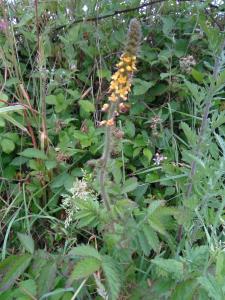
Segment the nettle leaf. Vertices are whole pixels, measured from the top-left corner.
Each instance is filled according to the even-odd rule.
[[[171,300],[181,300],[179,299],[186,300],[192,300],[195,292],[196,286],[197,288],[197,283],[195,279],[189,279],[177,285],[171,296]]]
[[[121,190],[121,193],[127,193],[132,191],[136,189],[138,185],[137,179],[136,177],[132,177],[132,178],[127,179],[124,184]]]
[[[180,126],[184,132],[187,139],[190,144],[191,145],[195,145],[197,140],[197,136],[195,132],[191,129],[187,123],[183,122],[181,122]]]
[[[21,233],[17,233],[17,235],[22,245],[26,250],[32,254],[34,253],[34,241],[30,235],[25,234]]]
[[[222,288],[217,282],[213,276],[209,274],[208,273],[208,277],[204,276],[199,277],[197,280],[199,284],[203,287],[208,294],[210,298],[210,299],[219,300],[223,300],[225,296],[225,293],[223,293]]]
[[[30,158],[33,158],[45,160],[47,159],[47,155],[42,151],[38,149],[32,148],[28,148],[23,151],[19,153],[19,155]]]
[[[147,239],[144,233],[142,232],[144,231],[139,231],[137,235],[138,241],[138,243],[145,256],[149,256],[151,249],[151,245],[150,247]]]
[[[79,103],[81,108],[87,113],[94,112],[95,110],[94,104],[88,100],[80,100]]]
[[[92,257],[98,259],[100,262],[102,258],[98,251],[94,248],[88,245],[80,245],[71,249],[68,255],[73,256],[90,257]]]
[[[18,255],[14,255],[10,256],[4,260],[0,263],[0,292],[5,291],[11,287],[19,277],[20,277],[30,264],[32,257],[30,254],[25,254],[20,256]]]
[[[121,278],[119,269],[117,263],[109,256],[104,256],[103,258],[102,267],[106,280],[107,284],[110,294],[111,297],[109,298],[112,300],[117,300],[120,292],[121,286]]]
[[[74,282],[72,281],[77,280],[88,277],[94,273],[94,272],[98,271],[101,266],[101,262],[100,260],[93,257],[88,257],[81,260],[75,265],[74,269],[71,274],[69,280],[69,282]]]
[[[149,245],[151,248],[152,249],[156,252],[158,252],[160,247],[160,243],[158,237],[156,233],[148,224],[144,224],[143,227],[143,232],[147,240]]]
[[[175,279],[181,279],[183,276],[184,271],[183,264],[180,262],[174,259],[164,259],[158,257],[153,260],[152,259],[152,263],[164,271],[168,273]]]
[[[144,80],[143,80],[136,78],[138,79],[134,79],[134,86],[133,91],[134,95],[142,95],[146,93],[149,89],[150,88],[156,83],[152,82],[148,82]]]

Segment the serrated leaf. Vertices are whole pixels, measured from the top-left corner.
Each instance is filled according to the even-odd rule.
[[[160,247],[160,243],[158,237],[156,233],[149,225],[145,224],[144,226],[143,224],[143,231],[146,238],[148,242],[148,243],[155,252],[158,252]]]
[[[122,188],[121,192],[123,193],[127,193],[133,191],[138,185],[137,178],[135,177],[131,178],[130,178],[126,180]]]
[[[79,102],[80,106],[84,111],[88,113],[96,111],[95,110],[95,108],[93,103],[87,100],[80,100]]]
[[[189,125],[184,122],[181,122],[180,126],[184,132],[185,135],[187,139],[190,144],[191,145],[195,145],[196,141],[197,141],[197,137],[195,132],[189,127]]]
[[[26,250],[32,254],[34,253],[34,241],[30,235],[25,234],[21,233],[17,233],[17,235],[22,245]]]
[[[100,260],[93,257],[88,257],[81,260],[75,265],[74,269],[71,274],[69,280],[69,282],[73,282],[74,280],[78,280],[89,276],[95,272],[98,271],[101,266],[101,262]]]
[[[208,294],[210,298],[210,299],[219,300],[223,300],[224,298],[224,294],[219,284],[218,284],[213,276],[209,274],[208,277],[204,276],[199,277],[197,280],[199,284],[203,287]]]
[[[54,262],[48,261],[48,263],[42,268],[39,276],[37,281],[37,285],[38,295],[39,297],[48,292],[54,287],[57,269],[56,263]]]
[[[142,231],[138,232],[137,236],[139,244],[139,245],[145,256],[149,256],[151,248],[148,243],[148,241],[146,237]]]
[[[96,258],[97,259],[101,261],[101,256],[98,251],[94,248],[88,245],[79,245],[79,246],[72,248],[68,254],[68,255],[73,256],[90,257]]]
[[[148,82],[144,80],[139,79],[135,79],[134,82],[134,87],[133,89],[134,95],[142,95],[146,93],[154,84],[153,82]]]
[[[163,270],[170,274],[171,274],[174,279],[181,279],[183,275],[184,270],[183,268],[183,264],[180,262],[174,259],[165,259],[158,257],[153,260],[152,259],[152,263],[156,265]]]
[[[102,267],[107,283],[108,288],[110,293],[110,299],[113,300],[117,300],[120,292],[121,284],[120,273],[117,265],[115,261],[109,256],[104,256],[103,259]]]
[[[19,155],[30,158],[35,158],[39,159],[46,160],[47,158],[46,154],[42,151],[38,149],[32,148],[28,148],[23,151],[19,153]]]
[[[10,256],[1,262],[0,263],[0,292],[5,291],[11,287],[15,282],[23,273],[29,265],[32,258],[33,257],[29,254],[26,254],[22,255],[14,255]]]
[[[192,300],[193,298],[194,293],[197,286],[197,284],[196,280],[190,279],[191,280],[187,280],[177,285],[174,290],[171,296],[171,299],[169,300],[178,300],[182,299],[183,300]]]

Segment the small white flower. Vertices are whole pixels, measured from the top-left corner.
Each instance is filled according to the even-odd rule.
[[[86,181],[87,175],[85,174],[83,179],[82,180],[76,179],[76,180],[73,184],[73,185],[69,190],[69,194],[62,194],[63,199],[62,202],[62,206],[65,210],[66,214],[65,227],[66,228],[69,226],[73,219],[74,213],[76,213],[79,209],[78,203],[77,203],[79,200],[86,201],[90,199],[96,199],[96,195],[92,189],[91,191],[88,185],[88,182]]]
[[[154,158],[153,159],[154,163],[155,161],[154,165],[158,165],[157,166],[161,164],[161,162],[162,162],[168,158],[166,157],[162,154],[158,153],[156,153]]]

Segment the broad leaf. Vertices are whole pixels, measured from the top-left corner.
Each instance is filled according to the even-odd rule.
[[[10,288],[15,282],[23,273],[29,265],[32,258],[33,257],[29,254],[25,254],[20,256],[18,255],[14,255],[10,256],[4,260],[0,263],[0,291],[4,291]]]

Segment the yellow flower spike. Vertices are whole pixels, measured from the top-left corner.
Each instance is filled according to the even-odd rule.
[[[127,81],[128,80],[127,77],[123,76],[125,77],[121,76],[120,76],[117,81],[118,81],[119,84],[125,84]]]
[[[115,102],[119,99],[118,98],[113,92],[110,97],[109,95],[109,98],[108,99],[113,102]]]
[[[127,71],[131,72],[133,70],[132,67],[128,65],[126,68]]]
[[[115,122],[113,118],[112,118],[108,120],[107,119],[106,126],[114,126],[115,124]]]
[[[107,103],[105,103],[102,108],[103,113],[104,112],[107,112],[109,108],[109,104]]]
[[[116,64],[117,67],[122,67],[124,64],[122,61]]]
[[[102,120],[104,121],[99,122],[99,126],[101,127],[105,125],[106,125],[107,121],[106,120]]]

